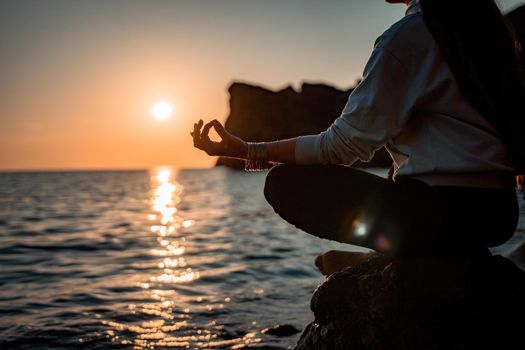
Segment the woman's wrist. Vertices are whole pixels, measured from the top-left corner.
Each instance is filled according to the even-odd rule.
[[[226,157],[241,159],[246,159],[248,155],[248,142],[241,140],[243,139],[238,138],[238,139],[232,141],[226,149],[225,153],[221,156]]]
[[[256,171],[267,170],[273,166],[274,164],[269,161],[268,143],[264,142],[247,142],[247,152],[245,166],[245,170],[250,171]]]

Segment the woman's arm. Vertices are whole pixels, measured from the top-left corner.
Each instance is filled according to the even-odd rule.
[[[203,127],[204,121],[200,120],[194,126],[194,130],[190,133],[193,138],[193,142],[195,147],[204,151],[209,155],[245,159],[247,158],[248,148],[248,143],[236,136],[229,133],[218,120],[213,120],[209,122]],[[268,160],[281,163],[295,163],[295,151],[296,137],[289,139],[263,143],[267,150]],[[209,131],[213,127],[217,133],[221,138],[221,142],[216,142],[211,140],[208,135]]]
[[[367,162],[371,160],[375,152],[387,142],[397,136],[405,126],[420,95],[422,88],[432,78],[415,64],[405,64],[393,53],[387,40],[379,40],[365,68],[363,79],[354,90],[341,114],[328,129],[316,135],[303,136],[286,140],[265,143],[268,157],[264,160],[286,163],[303,164],[339,164],[352,165],[357,159]],[[193,134],[195,146],[213,155],[246,159],[248,151],[247,143],[226,131],[219,121],[215,120],[206,124],[202,130],[203,122],[196,123]],[[209,139],[208,132],[212,126],[222,138],[222,142],[214,142]]]

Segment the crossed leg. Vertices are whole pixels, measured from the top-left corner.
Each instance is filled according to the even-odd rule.
[[[280,165],[271,169],[267,176],[264,193],[267,200],[281,217],[303,231],[321,238],[361,246],[389,255],[435,255],[453,257],[488,253],[487,247],[503,243],[513,234],[517,223],[518,209],[514,189],[487,189],[452,187],[432,187],[414,179],[402,178],[395,182],[349,167],[333,165],[310,166]],[[358,264],[370,258],[368,254],[331,251],[315,260],[322,273],[328,274],[344,266]]]
[[[281,217],[306,232],[322,238],[363,246],[371,249],[384,250],[388,249],[389,242],[385,235],[377,234],[377,229],[381,226],[376,224],[387,199],[387,188],[391,183],[383,178],[361,171],[347,167],[339,166],[306,166],[280,165],[273,168],[267,176],[265,188],[265,196],[267,200]],[[322,274],[328,275],[347,266],[355,266],[371,258],[375,253],[370,253],[338,251],[329,251],[315,258],[315,263]]]

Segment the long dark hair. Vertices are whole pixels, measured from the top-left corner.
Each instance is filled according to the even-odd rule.
[[[508,147],[513,165],[519,174],[525,174],[525,94],[523,69],[519,63],[520,49],[512,29],[493,0],[419,0],[425,22],[445,57],[455,77],[461,92],[499,133],[502,140]]]

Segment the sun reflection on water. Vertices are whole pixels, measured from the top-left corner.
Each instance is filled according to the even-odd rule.
[[[181,202],[182,186],[174,181],[174,173],[172,169],[166,168],[161,168],[152,176],[153,184],[151,203],[152,210],[158,218],[159,224],[150,226],[151,232],[158,235],[158,239],[159,247],[151,250],[150,253],[155,256],[162,257],[166,257],[158,265],[159,270],[161,270],[159,275],[150,277],[150,282],[167,283],[189,283],[199,278],[199,273],[191,268],[186,267],[186,263],[182,255],[185,253],[184,238],[178,238],[176,234],[181,227],[187,227],[191,226],[191,222],[178,215],[176,205]]]
[[[102,321],[108,328],[106,336],[119,345],[130,346],[134,349],[151,349],[159,347],[168,348],[229,348],[234,349],[261,342],[256,333],[249,332],[237,338],[220,339],[222,327],[213,321],[203,324],[192,323],[190,304],[177,291],[177,286],[195,283],[200,277],[199,271],[188,264],[185,257],[188,242],[183,232],[195,224],[194,220],[186,220],[179,214],[177,206],[181,201],[183,187],[175,181],[175,171],[170,168],[159,168],[151,173],[150,213],[145,218],[151,222],[149,230],[157,245],[148,251],[151,258],[159,260],[150,268],[148,275],[140,275],[140,280],[135,285],[147,293],[146,299],[152,301],[136,304],[128,304],[128,310],[136,321],[131,322]],[[203,305],[201,307],[211,313],[214,309],[224,307],[223,303]],[[195,302],[200,303],[204,300],[202,296],[194,296]],[[230,302],[231,298],[225,298],[225,302]]]

